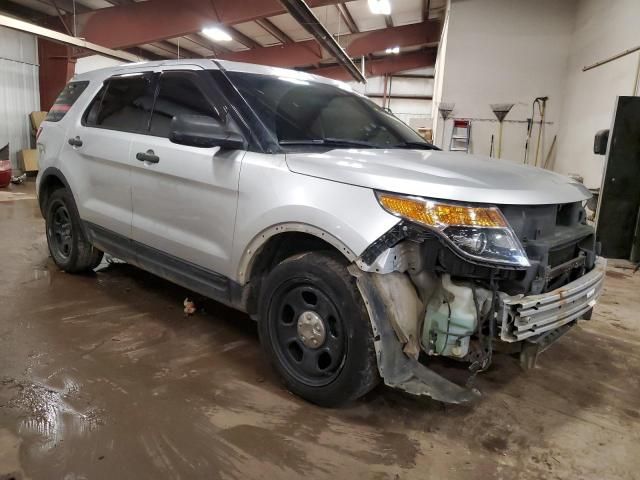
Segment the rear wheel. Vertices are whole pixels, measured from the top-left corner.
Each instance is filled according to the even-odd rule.
[[[260,296],[260,315],[259,328],[261,341],[274,366],[291,391],[312,402],[324,406],[336,406],[359,397],[373,388],[378,381],[376,362],[372,334],[367,312],[353,277],[348,273],[341,259],[327,252],[308,252],[285,260],[276,266],[266,278]]]
[[[54,261],[59,268],[70,273],[76,273],[91,270],[99,264],[104,254],[88,242],[83,232],[72,195],[65,189],[58,189],[53,192],[48,200],[46,208],[46,234],[50,253]]]

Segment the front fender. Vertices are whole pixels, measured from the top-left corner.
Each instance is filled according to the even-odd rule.
[[[349,261],[353,262],[357,257],[353,251],[339,239],[327,232],[312,225],[303,223],[287,222],[269,227],[256,235],[246,248],[240,260],[238,268],[238,280],[241,285],[246,283],[250,277],[253,266],[262,246],[275,236],[288,232],[293,232],[309,234],[327,242],[333,246],[345,256]]]
[[[240,181],[232,264],[236,275],[235,280],[242,284],[246,282],[246,271],[257,248],[271,236],[285,229],[313,234],[333,245],[352,261],[356,258],[372,243],[400,220],[381,208],[371,189],[294,173],[287,168],[283,155],[267,155],[250,152],[244,157]]]

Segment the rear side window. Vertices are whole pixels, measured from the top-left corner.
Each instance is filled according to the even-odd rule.
[[[139,74],[141,75],[111,78],[95,97],[87,111],[84,121],[85,125],[129,132],[146,132],[148,128],[153,101],[152,75],[148,74]]]
[[[90,83],[87,81],[80,81],[78,82],[72,82],[68,83],[59,95],[45,118],[46,121],[55,122],[60,121]]]
[[[160,87],[155,103],[151,123],[150,134],[156,136],[169,138],[171,121],[175,115],[185,114],[196,115],[211,117],[220,122],[220,116],[199,88],[196,74],[189,72],[164,72],[160,78]]]

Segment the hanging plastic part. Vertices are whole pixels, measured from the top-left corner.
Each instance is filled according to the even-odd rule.
[[[480,392],[475,389],[466,388],[456,384],[441,376],[410,356],[403,350],[403,346],[392,326],[398,323],[397,314],[397,304],[387,295],[380,291],[376,278],[378,274],[363,272],[353,264],[349,269],[350,273],[355,277],[370,317],[373,333],[379,372],[386,385],[403,390],[414,395],[426,395],[436,400],[451,403],[462,403],[474,400],[480,396]]]
[[[497,285],[495,281],[494,274],[492,274],[490,279],[491,295],[491,304],[487,315],[482,315],[482,309],[478,299],[476,286],[472,283],[474,302],[477,314],[481,320],[478,329],[478,340],[482,348],[483,356],[469,366],[470,375],[466,383],[467,388],[472,388],[477,374],[486,371],[490,366],[492,361],[493,345],[493,338],[495,337],[496,319],[496,312],[498,297]],[[488,336],[484,335],[485,325],[488,321]]]

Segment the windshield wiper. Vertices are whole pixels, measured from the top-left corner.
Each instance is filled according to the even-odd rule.
[[[400,144],[394,145],[393,148],[409,148],[414,149],[435,150],[441,150],[440,148],[432,144],[425,142],[411,141],[407,141]]]
[[[357,140],[333,138],[323,138],[321,139],[310,139],[288,140],[283,140],[279,141],[279,144],[284,146],[293,145],[304,145],[337,146],[346,146],[370,148],[382,148],[381,146],[369,142]]]

